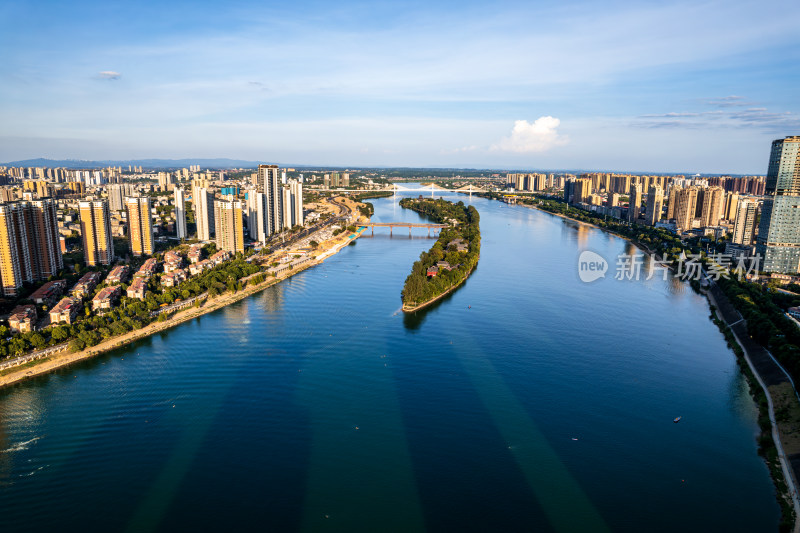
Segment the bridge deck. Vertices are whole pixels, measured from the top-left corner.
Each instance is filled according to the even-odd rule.
[[[415,227],[424,228],[445,228],[450,227],[446,224],[437,224],[415,223],[394,222],[388,223],[375,223],[370,222],[366,223],[359,223],[358,226],[367,227],[402,227],[417,228]]]

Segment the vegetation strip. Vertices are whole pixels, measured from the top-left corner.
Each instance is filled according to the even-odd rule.
[[[429,251],[421,253],[419,260],[414,263],[411,274],[407,277],[401,295],[403,312],[412,312],[426,307],[463,283],[475,268],[480,256],[480,232],[478,211],[472,206],[466,206],[460,200],[457,204],[441,199],[405,198],[399,202],[402,207],[410,209],[429,217],[438,223],[451,225],[442,231],[438,239]]]

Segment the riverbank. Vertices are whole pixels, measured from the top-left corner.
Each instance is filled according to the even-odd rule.
[[[402,307],[402,311],[407,313],[411,313],[418,311],[431,305],[437,301],[441,299],[452,292],[465,282],[471,274],[475,267],[473,266],[466,275],[466,276],[457,283],[438,296],[431,299],[421,304],[414,306],[408,306],[404,303]]]
[[[762,437],[761,452],[775,483],[782,510],[784,530],[800,533],[800,502],[797,491],[800,466],[800,432],[797,427],[800,420],[800,405],[792,380],[767,350],[753,341],[747,334],[747,322],[735,309],[726,296],[715,284],[710,290],[704,291],[716,322],[728,339],[729,344],[737,357],[742,359],[749,372],[742,368],[751,389],[751,395],[759,406],[759,423],[763,434],[769,429],[771,441],[766,443]],[[759,385],[761,394],[754,388]]]
[[[784,518],[782,530],[800,533],[800,501],[798,497],[798,479],[800,475],[800,402],[794,384],[784,370],[765,349],[753,341],[747,333],[747,322],[733,307],[719,288],[715,284],[712,289],[704,292],[713,316],[728,328],[742,352],[742,359],[763,391],[765,402],[760,401],[755,385],[748,379],[751,397],[759,408],[759,420],[768,419],[768,427],[761,426],[762,434],[769,431],[770,444],[760,439],[761,452],[770,471]],[[535,205],[521,204],[530,208],[574,222],[596,228],[632,243],[650,256],[655,254],[647,246],[631,238],[595,224],[539,208]],[[739,355],[729,341],[730,347],[739,360]],[[771,458],[770,450],[774,451],[775,458]],[[741,371],[748,377],[744,367]]]
[[[234,293],[225,293],[204,301],[201,307],[191,307],[177,312],[163,321],[156,321],[140,329],[109,339],[89,348],[76,352],[62,352],[0,373],[0,389],[77,363],[125,346],[154,334],[161,332],[203,315],[217,310],[257,293],[298,273],[323,262],[360,236],[358,232],[351,236],[343,234],[327,243],[326,250],[313,260],[294,268],[289,269],[252,286],[248,283],[243,289]]]
[[[609,229],[601,227],[595,224],[569,217],[560,213],[555,213],[538,207],[534,205],[522,203],[524,204],[516,204],[542,212],[554,216],[593,228],[598,229],[627,241],[640,249],[650,255],[655,254],[651,249],[642,243],[631,238]]]

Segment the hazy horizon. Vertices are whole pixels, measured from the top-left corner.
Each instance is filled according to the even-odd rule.
[[[288,4],[184,2],[111,5],[88,0],[71,3],[6,4],[0,14],[5,30],[0,38],[5,79],[0,88],[0,161],[37,158],[99,160],[206,158],[209,152],[243,160],[324,162],[332,166],[441,168],[636,169],[640,172],[734,174],[766,174],[771,140],[800,133],[800,101],[796,98],[800,69],[799,4],[787,0],[765,6],[752,2],[671,2],[648,5],[624,1],[602,6],[582,0],[551,6],[514,1],[490,6],[480,2],[330,3],[313,1]]]

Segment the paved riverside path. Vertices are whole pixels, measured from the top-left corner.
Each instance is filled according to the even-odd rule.
[[[52,346],[11,359],[4,361],[0,363],[0,371],[18,366],[37,360],[48,357],[56,353],[64,352],[68,349],[69,342],[66,342]]]
[[[757,376],[766,388],[778,385],[789,384],[795,392],[794,384],[787,374],[766,349],[750,337],[747,331],[747,322],[737,310],[716,283],[711,283],[710,291],[718,312],[733,332],[746,355]],[[775,419],[769,390],[765,390],[770,406],[770,419],[773,426],[773,438],[780,454],[785,456],[791,471],[791,479],[786,479],[796,511],[798,506],[797,493],[797,481],[800,477],[800,453],[784,454],[783,448]],[[800,515],[795,517],[794,532],[800,531]]]

